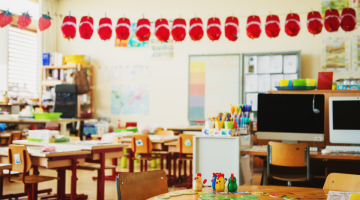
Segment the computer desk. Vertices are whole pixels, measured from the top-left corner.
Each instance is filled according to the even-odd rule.
[[[319,151],[315,152],[310,152],[310,166],[321,170],[324,168],[324,175],[314,175],[314,178],[320,178],[325,180],[328,174],[332,172],[349,173],[360,174],[360,171],[356,170],[360,165],[360,154],[346,153],[335,153],[323,154]],[[267,152],[265,146],[261,147],[254,146],[253,148],[242,150],[241,153],[243,155],[257,156],[263,159],[264,164],[263,169],[261,181],[262,185],[267,185],[267,168],[266,170],[267,162]],[[316,163],[320,163],[321,166],[315,164],[311,165],[312,161]]]

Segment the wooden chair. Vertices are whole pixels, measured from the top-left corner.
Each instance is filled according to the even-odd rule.
[[[336,190],[346,192],[360,192],[360,175],[348,174],[336,173],[332,173],[327,176],[323,189],[334,190]]]
[[[273,178],[278,180],[287,181],[290,188],[291,182],[302,181],[310,181],[310,162],[309,147],[304,143],[294,144],[290,144],[273,142],[269,142],[267,152],[267,178]],[[291,170],[291,173],[287,173],[281,172],[271,173],[270,166],[272,165],[284,167],[291,168],[299,167],[306,168],[306,173],[299,173],[298,170]]]
[[[153,150],[153,146],[148,135],[133,135],[132,137],[131,148],[134,154],[134,160],[140,160],[140,170],[143,171],[143,167],[146,172],[147,170],[147,161],[155,160],[156,159],[160,157],[153,157],[150,155],[160,155],[161,160],[160,165],[161,169],[163,169],[163,159],[167,158],[169,154],[168,152],[160,151],[151,151]],[[137,153],[140,155],[137,157],[135,157],[135,153]],[[171,162],[168,162],[168,166],[169,164]]]
[[[123,173],[119,174],[119,178],[116,179],[117,197],[118,200],[137,199],[147,199],[151,197],[160,195],[168,192],[168,188],[166,175],[163,170],[157,170],[155,171],[142,172],[134,173]]]
[[[195,135],[187,134],[180,134],[177,143],[177,148],[179,151],[179,156],[178,160],[179,164],[179,168],[178,172],[179,174],[178,176],[180,179],[181,175],[181,164],[183,164],[184,172],[184,180],[186,177],[186,161],[188,161],[190,162],[189,171],[189,182],[185,184],[175,185],[177,187],[182,187],[191,188],[192,186],[192,170],[193,150],[193,136]],[[174,168],[174,173],[176,173],[176,168]]]
[[[8,178],[9,182],[20,182],[24,183],[26,188],[27,188],[28,199],[32,200],[36,200],[37,199],[38,183],[60,179],[57,177],[41,176],[37,174],[29,175],[29,171],[32,165],[31,159],[26,147],[22,145],[10,145],[9,147],[8,156],[9,158],[9,162],[12,166],[10,170],[9,169]],[[22,174],[22,176],[18,177],[12,177],[11,179],[11,171],[15,171],[23,173]]]
[[[22,131],[12,131],[10,134],[10,136],[8,142],[8,147],[11,143],[12,145],[13,140],[21,140],[22,138]]]
[[[155,134],[158,135],[163,135],[170,136],[174,136],[174,132],[172,131],[167,131],[161,130],[163,131],[159,131]]]

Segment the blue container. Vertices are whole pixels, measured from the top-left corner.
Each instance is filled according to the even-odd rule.
[[[4,131],[6,126],[6,123],[0,123],[0,132]]]
[[[291,80],[289,80],[288,86],[291,87],[293,86],[293,81]]]
[[[50,64],[50,53],[43,53],[42,59],[43,61],[43,66],[49,66]]]

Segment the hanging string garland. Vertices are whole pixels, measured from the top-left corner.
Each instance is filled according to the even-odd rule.
[[[325,29],[329,32],[334,32],[338,31],[339,27],[340,27],[341,21],[338,10],[334,9],[329,9],[325,11],[324,24]]]
[[[22,15],[18,16],[17,20],[17,24],[20,29],[24,29],[28,27],[31,23],[32,19],[31,21],[31,17],[27,11],[26,13],[22,13]]]
[[[250,39],[254,39],[259,37],[261,33],[262,30],[261,25],[261,21],[259,16],[253,15],[251,17],[250,15],[247,19],[246,31],[247,35]]]
[[[176,42],[183,41],[185,39],[186,35],[186,22],[185,20],[181,18],[178,18],[173,21],[173,23],[171,33],[171,34],[173,38]]]
[[[79,28],[79,33],[81,38],[84,39],[88,40],[89,39],[92,37],[94,30],[94,25],[93,18],[89,16],[83,16],[80,21]]]
[[[356,12],[353,8],[345,8],[342,10],[341,19],[341,28],[345,31],[351,31],[355,29],[357,23]]]
[[[266,35],[270,38],[274,38],[278,37],[279,34],[281,29],[281,26],[279,18],[277,15],[273,15],[271,14],[267,16],[265,26],[265,31]]]
[[[239,22],[238,18],[233,16],[230,16],[229,18],[228,16],[225,22],[225,37],[231,41],[236,41],[240,35]]]
[[[69,39],[73,39],[76,35],[76,18],[72,16],[71,17],[69,13],[69,16],[65,16],[63,22],[61,26],[62,34],[63,32],[63,37],[69,40]]]
[[[105,41],[110,39],[112,35],[112,22],[110,18],[107,18],[105,15],[105,18],[101,18],[99,22],[98,32],[100,39]]]
[[[291,12],[287,15],[285,25],[285,32],[287,35],[292,37],[297,36],[301,28],[300,19],[299,15]]]
[[[157,20],[156,19],[155,26],[155,35],[159,40],[159,41],[163,42],[167,42],[169,38],[170,34],[170,28],[167,20],[162,18],[161,18]]]
[[[197,41],[201,40],[204,34],[204,26],[202,21],[201,18],[195,17],[190,20],[190,26],[189,33],[190,37],[193,41]]]
[[[119,40],[127,40],[129,38],[131,31],[131,27],[130,20],[127,18],[123,17],[123,18],[118,19],[116,29],[115,28],[116,35]]]
[[[11,14],[8,9],[7,11],[5,10],[4,9],[0,15],[0,27],[2,28],[6,26],[12,22],[13,18],[12,14]]]
[[[309,33],[313,34],[314,35],[321,33],[323,26],[323,20],[322,20],[320,12],[316,11],[312,11],[308,13],[307,20],[307,26]]]
[[[40,32],[41,31],[43,31],[47,29],[51,26],[51,18],[49,14],[49,13],[47,14],[43,14],[40,18],[38,24]]]
[[[140,42],[148,41],[150,37],[151,33],[151,29],[150,22],[148,19],[143,18],[138,20],[135,34],[137,38]]]
[[[207,32],[207,34],[210,40],[213,41],[219,40],[220,37],[222,32],[221,27],[221,23],[219,18],[213,17],[208,19]]]

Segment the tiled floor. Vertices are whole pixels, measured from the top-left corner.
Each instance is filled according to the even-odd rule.
[[[93,181],[92,177],[97,175],[97,171],[90,171],[78,170],[77,174],[78,176],[77,186],[77,190],[79,194],[87,194],[90,199],[96,199],[96,193],[97,181]],[[22,183],[9,183],[7,179],[4,179],[4,194],[11,193],[18,193],[23,192],[24,187]],[[105,181],[105,199],[109,200],[113,199],[114,200],[116,199],[116,187],[114,181]],[[56,180],[48,181],[49,182],[40,183],[38,187],[40,189],[52,188],[53,192],[56,192],[56,187],[57,183]],[[56,170],[40,169],[40,174],[50,176],[57,176]],[[69,194],[71,185],[70,184],[71,172],[67,170],[66,177],[66,190]],[[253,180],[254,185],[259,185],[261,177],[261,174],[255,172]],[[183,190],[184,188],[169,187],[169,191]],[[140,171],[139,163],[135,163],[135,173]],[[127,173],[128,169],[122,169],[118,167],[117,171],[123,171]],[[160,169],[160,167],[154,168],[150,168],[149,164],[148,170]],[[110,174],[111,172],[110,170],[105,173]],[[108,162],[110,165],[110,159]]]

